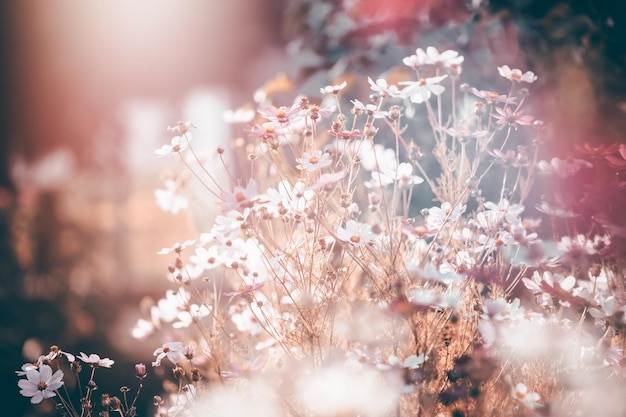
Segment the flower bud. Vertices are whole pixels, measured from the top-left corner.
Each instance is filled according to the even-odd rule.
[[[181,379],[185,376],[185,372],[183,368],[179,366],[176,366],[173,370],[174,377],[177,379]]]
[[[200,381],[201,377],[200,372],[198,369],[195,368],[191,370],[192,376],[192,381],[196,382]]]
[[[121,402],[119,398],[115,396],[114,396],[110,398],[110,400],[109,405],[112,410],[120,410],[121,406]]]
[[[146,377],[147,371],[146,365],[142,363],[140,363],[135,365],[135,369],[136,375],[137,378],[142,379]]]
[[[400,107],[396,105],[389,107],[389,116],[392,120],[396,121],[400,119],[401,115]]]
[[[184,353],[185,357],[189,360],[193,359],[194,355],[194,351],[193,347],[189,345],[184,348]]]

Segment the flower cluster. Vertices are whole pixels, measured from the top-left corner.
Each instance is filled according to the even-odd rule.
[[[25,363],[16,374],[23,378],[18,381],[20,394],[31,399],[31,404],[38,404],[45,400],[49,399],[55,403],[57,409],[65,415],[74,417],[94,415],[94,392],[98,387],[95,377],[96,370],[100,368],[111,368],[115,361],[108,358],[102,358],[97,354],[88,355],[82,352],[77,356],[62,350],[57,346],[52,346],[49,353],[42,355],[33,363]],[[139,387],[133,399],[128,398],[129,387],[122,387],[123,399],[103,393],[100,397],[101,411],[98,415],[108,417],[110,412],[125,416],[134,416],[137,412],[135,405],[142,387],[142,382],[147,374],[146,366],[138,363],[135,367],[136,375],[139,380]],[[70,385],[75,386],[79,399],[76,403],[72,401],[72,392],[67,388],[65,375],[70,373],[73,377]],[[85,384],[80,377],[84,365],[90,368],[88,379]]]
[[[344,81],[321,88],[317,97],[298,96],[290,103],[273,103],[270,96],[259,97],[257,115],[239,132],[247,137],[233,142],[233,157],[222,147],[216,151],[232,182],[217,181],[217,171],[197,159],[190,138],[191,122],[180,122],[173,130],[176,136],[156,154],[179,159],[189,181],[197,181],[216,202],[210,226],[192,238],[158,252],[172,260],[167,273],[173,288],[151,308],[150,319],[140,319],[133,331],[134,338],[162,337],[164,342],[154,349],[152,367],[171,367],[174,383],[154,401],[159,416],[240,415],[417,415],[450,416],[517,415],[566,416],[592,414],[588,399],[595,395],[603,405],[601,387],[624,387],[623,348],[626,336],[623,272],[617,242],[625,236],[614,206],[600,209],[598,201],[609,201],[609,190],[622,190],[626,158],[625,145],[578,148],[579,155],[547,161],[542,158],[543,122],[532,117],[528,90],[537,79],[535,73],[500,65],[498,82],[487,87],[462,83],[464,57],[456,51],[427,47],[402,60],[413,76],[393,84],[386,78],[361,80],[363,89]],[[63,376],[45,368],[30,373],[20,386],[35,402],[58,394]],[[160,207],[175,214],[187,206],[177,194],[185,184],[174,182],[168,198],[157,194]],[[536,205],[530,197],[540,178],[557,188]],[[79,359],[101,367],[110,363],[95,356],[82,355]],[[623,415],[624,405],[606,406],[601,413]],[[248,155],[243,164],[234,166],[235,155]],[[345,91],[362,92],[358,98],[344,98]]]

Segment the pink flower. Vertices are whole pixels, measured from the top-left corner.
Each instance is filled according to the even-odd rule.
[[[282,106],[278,108],[274,106],[270,106],[263,108],[258,109],[258,113],[263,116],[272,121],[281,125],[292,123],[298,120],[302,117],[301,110],[302,110],[299,104],[295,103],[289,108]]]
[[[508,107],[503,109],[496,107],[495,109],[498,114],[493,116],[496,120],[496,124],[501,127],[509,126],[516,129],[521,125],[531,125],[535,117],[528,115],[524,115],[522,110],[515,111]]]
[[[509,104],[515,104],[516,98],[498,94],[497,92],[484,90],[479,90],[472,87],[469,91],[473,94],[480,98],[484,99],[488,104],[500,103]]]

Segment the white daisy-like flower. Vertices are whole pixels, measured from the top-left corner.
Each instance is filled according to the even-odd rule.
[[[155,150],[155,154],[157,154],[159,158],[161,158],[171,154],[176,154],[186,149],[191,139],[191,133],[187,133],[188,136],[176,136],[171,139],[171,143],[164,145],[160,148]]]
[[[332,85],[326,86],[320,89],[321,94],[336,94],[347,86],[347,82],[343,81],[341,84],[337,85]]]
[[[321,150],[314,150],[310,153],[304,152],[302,158],[297,158],[296,161],[299,164],[295,167],[301,170],[305,170],[308,172],[313,172],[328,166],[332,164],[329,153],[322,152]]]
[[[50,366],[46,365],[42,365],[35,369],[28,369],[26,372],[26,379],[22,379],[17,382],[20,389],[20,394],[26,397],[31,397],[31,404],[39,404],[43,399],[56,396],[55,391],[59,389],[64,383],[62,380],[64,375],[62,371],[58,370],[53,374]]]
[[[512,69],[507,65],[505,65],[497,68],[501,76],[513,82],[518,83],[524,82],[528,83],[532,83],[537,80],[537,76],[531,71],[528,71],[524,73],[519,69]]]
[[[356,99],[355,98],[352,102],[354,106],[355,114],[357,114],[356,111],[361,112],[373,117],[374,119],[387,117],[390,114],[386,111],[380,111],[376,105],[372,104],[365,104]]]
[[[382,97],[390,96],[391,97],[398,97],[401,93],[397,86],[392,84],[388,84],[385,79],[378,79],[375,81],[368,77],[368,82],[370,85],[371,90],[377,93]]]
[[[413,174],[413,166],[409,163],[400,163],[395,167],[391,167],[384,169],[379,172],[372,172],[372,180],[364,182],[364,185],[369,188],[378,187],[382,187],[397,182],[400,188],[407,188],[413,185],[421,184],[425,179]]]
[[[211,307],[204,304],[201,305],[193,304],[189,306],[188,311],[184,311],[180,312],[178,316],[178,320],[172,324],[172,327],[177,328],[186,328],[188,327],[202,318],[208,316],[211,312]]]
[[[376,236],[372,231],[371,225],[365,223],[360,225],[354,220],[347,220],[345,227],[338,226],[336,232],[337,238],[356,247],[360,247],[373,241]]]
[[[439,53],[436,47],[427,47],[425,51],[419,48],[415,51],[419,61],[424,62],[425,64],[445,67],[448,68],[460,65],[464,61],[464,57],[460,55],[457,51],[449,50]]]
[[[173,180],[165,180],[165,189],[159,189],[155,190],[155,196],[157,204],[163,211],[173,213],[171,214],[176,214],[182,210],[188,209],[188,201],[186,197],[181,194],[179,185]]]
[[[445,87],[438,84],[447,77],[447,75],[437,76],[438,77],[421,78],[416,81],[408,81],[400,82],[399,84],[408,86],[401,91],[401,96],[405,98],[409,98],[411,102],[419,104],[428,100],[433,95],[437,96],[441,94],[445,91]]]
[[[78,358],[84,362],[95,368],[98,367],[103,367],[110,368],[114,363],[114,361],[108,358],[100,358],[100,356],[96,354],[90,354],[88,357],[85,353],[81,352]]]
[[[152,366],[160,366],[162,360],[166,358],[174,364],[178,364],[185,358],[184,351],[184,345],[180,342],[169,342],[154,351],[153,355],[156,356],[156,360],[152,364]]]

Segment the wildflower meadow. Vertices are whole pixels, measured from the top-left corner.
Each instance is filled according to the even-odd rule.
[[[491,67],[490,79],[466,81],[462,52],[416,44],[412,53],[396,62],[394,71],[340,77],[305,94],[295,89],[291,98],[258,90],[249,106],[225,113],[234,135],[208,154],[196,149],[211,139],[195,133],[204,120],[172,121],[169,140],[147,157],[177,164],[154,193],[157,206],[169,213],[195,210],[209,226],[174,242],[156,242],[169,266],[165,274],[169,288],[126,333],[139,344],[152,343],[153,354],[134,367],[135,381],[120,381],[121,391],[102,393],[96,379],[115,365],[116,358],[101,358],[98,352],[67,352],[55,345],[34,363],[16,364],[16,383],[24,401],[53,403],[60,416],[217,416],[221,417],[406,416],[441,417],[500,416],[624,416],[626,407],[620,399],[625,388],[626,298],[622,244],[626,234],[620,223],[626,154],[626,144],[584,145],[556,157],[545,153],[548,124],[532,107],[533,89],[543,74],[503,64]],[[142,383],[158,371],[164,380],[162,392],[146,392]],[[154,399],[149,409],[138,409],[138,397]]]

